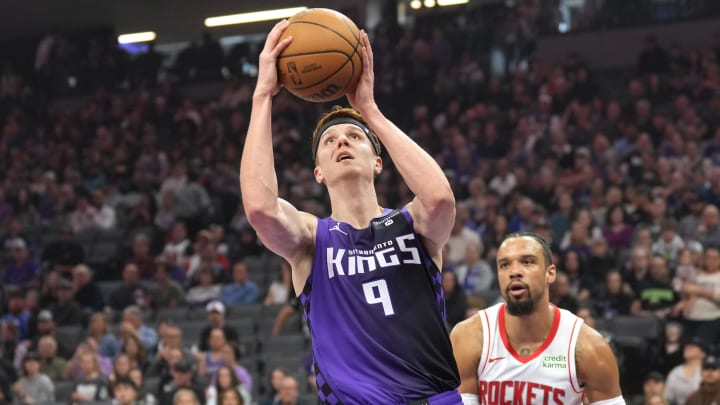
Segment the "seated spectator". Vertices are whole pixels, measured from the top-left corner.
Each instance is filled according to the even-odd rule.
[[[57,292],[57,302],[51,305],[50,310],[53,315],[53,319],[58,323],[62,325],[79,325],[83,322],[84,314],[82,307],[78,303],[73,300],[73,285],[68,281],[63,279],[59,282]]]
[[[106,400],[110,397],[109,392],[109,385],[107,379],[101,374],[96,354],[90,352],[86,352],[80,356],[80,366],[82,370],[83,378],[76,380],[75,386],[71,398],[75,402],[86,402]]]
[[[677,231],[677,225],[675,221],[671,219],[665,219],[661,225],[661,232],[660,236],[653,244],[651,249],[653,254],[663,256],[667,261],[674,262],[677,258],[679,252],[687,246]]]
[[[627,284],[626,291],[638,291],[641,283],[648,279],[650,258],[649,249],[641,246],[637,246],[632,248],[629,262],[623,272],[623,281]]]
[[[466,207],[461,204],[457,204],[457,210],[459,215],[457,215],[447,245],[450,250],[447,260],[452,264],[456,264],[462,261],[464,254],[465,256],[466,247],[470,242],[482,246],[479,234],[467,226],[465,222],[468,218],[469,214]]]
[[[151,254],[150,240],[145,234],[139,233],[135,235],[131,249],[131,254],[125,263],[132,263],[137,267],[141,278],[146,279],[152,279],[156,268],[156,260]]]
[[[199,284],[196,286],[189,289],[186,295],[186,302],[192,306],[199,306],[215,300],[220,299],[222,291],[222,286],[218,284],[214,284],[214,272],[210,267],[202,266],[199,271]]]
[[[550,287],[550,301],[555,305],[560,308],[569,310],[571,312],[576,313],[578,309],[578,300],[572,292],[568,278],[566,274],[560,271],[558,271],[556,275],[556,280]]]
[[[630,405],[648,405],[652,403],[653,397],[658,396],[663,400],[662,404],[667,402],[664,397],[665,387],[665,379],[663,374],[658,371],[651,371],[646,376],[643,383],[643,391],[642,395],[636,395],[633,401],[630,402]]]
[[[144,387],[144,377],[142,371],[137,368],[135,368],[129,371],[129,376],[135,385],[136,389],[136,392],[139,403],[146,405],[151,405],[158,403],[153,393],[148,392]]]
[[[241,261],[237,263],[233,266],[233,283],[223,287],[221,297],[222,297],[222,301],[226,306],[231,307],[245,304],[249,304],[257,302],[258,296],[258,288],[255,282],[249,279],[247,264]]]
[[[685,282],[695,282],[699,271],[695,265],[696,259],[700,255],[697,253],[692,251],[691,249],[685,248],[678,253],[678,258],[672,284],[676,292],[680,293]]]
[[[178,282],[171,278],[170,270],[167,264],[163,263],[156,263],[155,283],[150,290],[150,299],[154,308],[176,308],[183,304],[185,299],[185,293],[182,287]]]
[[[630,311],[633,304],[634,298],[631,294],[623,290],[621,276],[617,271],[612,271],[607,274],[603,289],[599,291],[597,295],[595,295],[593,300],[595,305],[595,309],[601,319],[607,320],[619,315],[630,315]]]
[[[147,368],[148,364],[146,353],[139,339],[136,335],[128,333],[124,337],[122,345],[121,352],[127,356],[130,363],[130,368],[132,369],[136,368],[142,371]]]
[[[651,260],[649,276],[648,280],[640,284],[637,293],[639,298],[632,310],[633,315],[654,315],[660,319],[664,319],[669,316],[675,318],[680,314],[679,306],[676,310],[674,307],[678,300],[678,296],[673,288],[670,272],[666,259],[660,256],[656,256]]]
[[[446,271],[442,273],[442,286],[445,296],[446,314],[447,312],[446,321],[451,328],[456,324],[466,318],[467,306],[467,298],[465,292],[458,284],[457,275],[451,271]]]
[[[124,335],[121,338],[128,334],[135,336],[140,342],[144,350],[151,353],[155,351],[158,341],[158,335],[155,329],[144,324],[143,319],[143,314],[140,308],[136,306],[128,306],[123,312],[123,320],[121,326],[121,331]]]
[[[294,293],[292,284],[290,264],[283,259],[280,264],[280,271],[276,280],[271,283],[263,303],[263,305],[267,306],[281,304],[287,302],[289,294]]]
[[[166,376],[168,381],[170,378],[171,365],[175,363],[172,359],[175,355],[174,351],[178,352],[178,358],[185,358],[190,360],[194,360],[193,354],[189,351],[183,348],[182,342],[183,338],[181,329],[174,325],[166,325],[159,329],[160,340],[158,344],[158,349],[154,358],[151,362],[147,371],[147,375],[158,376]]]
[[[626,249],[630,248],[634,232],[634,228],[627,220],[627,216],[623,207],[620,204],[609,207],[607,210],[606,226],[603,232],[603,236],[607,243],[610,250],[617,253]]]
[[[101,191],[97,190],[90,197],[82,195],[78,197],[76,207],[74,211],[69,214],[69,221],[74,233],[79,233],[95,229],[111,229],[115,224],[115,213],[114,209],[104,203],[104,198]]]
[[[168,402],[168,404],[177,405],[201,405],[201,402],[196,392],[191,389],[184,388],[179,390],[171,397],[173,402]]]
[[[215,382],[211,384],[207,391],[207,398],[206,405],[221,405],[225,403],[221,401],[222,397],[222,394],[227,391],[233,391],[239,394],[243,404],[251,404],[251,397],[247,387],[240,382],[230,366],[224,365],[219,367],[214,377]]]
[[[83,367],[82,361],[85,354],[91,354],[98,366],[99,372],[104,376],[110,375],[112,372],[113,362],[110,358],[99,356],[97,353],[97,347],[93,339],[87,339],[79,343],[71,358],[67,362],[64,375],[65,379],[77,382],[87,378],[86,371]]]
[[[2,321],[12,323],[15,327],[18,333],[18,341],[22,341],[29,338],[29,322],[31,317],[31,313],[25,309],[25,294],[21,291],[13,291],[8,294],[7,312],[1,318]]]
[[[41,271],[41,267],[39,263],[31,257],[25,241],[21,237],[6,241],[6,246],[10,249],[11,259],[5,265],[3,279],[6,288],[10,290],[31,287],[37,287]]]
[[[74,293],[74,300],[83,308],[95,312],[103,310],[105,305],[105,298],[99,286],[94,282],[90,268],[82,263],[73,268],[72,273],[72,285]]]
[[[277,399],[271,405],[306,405],[299,397],[299,387],[297,379],[292,376],[286,376],[280,382],[278,390]]]
[[[682,299],[679,305],[684,312],[684,317],[686,321],[686,336],[697,336],[707,342],[720,342],[720,300],[718,296],[720,289],[720,249],[715,246],[707,247],[704,253],[704,263],[694,282],[685,282],[682,287]]]
[[[56,381],[65,380],[65,370],[67,366],[67,361],[57,355],[57,343],[54,337],[50,336],[43,336],[38,343],[38,352],[40,359],[40,372],[48,376],[51,380]]]
[[[198,376],[211,378],[220,366],[224,364],[222,352],[223,347],[227,344],[222,328],[213,328],[210,332],[208,344],[209,344],[209,349],[205,352],[199,352],[196,354],[198,363],[198,367],[197,372]]]
[[[169,233],[169,240],[164,247],[163,252],[172,254],[177,258],[178,262],[182,262],[181,258],[185,258],[187,249],[190,247],[190,241],[187,237],[187,229],[184,223],[180,221],[174,223]]]
[[[38,354],[33,352],[28,352],[25,356],[22,363],[22,368],[24,375],[14,384],[14,392],[16,401],[22,404],[38,404],[46,402],[51,404],[55,399],[55,388],[51,379],[47,375],[40,373],[40,358]]]
[[[466,294],[470,294],[482,291],[490,290],[494,286],[495,278],[494,272],[486,261],[482,259],[482,245],[475,243],[467,243],[464,260],[459,263],[455,270],[460,285]]]
[[[657,354],[653,356],[654,362],[653,368],[663,375],[668,375],[671,370],[683,362],[683,330],[682,325],[676,322],[669,322],[665,325],[663,337],[659,346]]]
[[[260,405],[272,405],[275,401],[279,400],[278,395],[281,383],[284,379],[286,377],[290,375],[289,371],[282,367],[276,367],[271,370],[269,375],[270,379],[268,388],[269,388],[263,400],[260,401]]]
[[[124,378],[128,378],[131,370],[131,366],[129,357],[125,354],[121,353],[114,359],[112,371],[109,377],[110,382],[113,383],[119,380]]]
[[[609,251],[607,243],[603,238],[593,238],[590,245],[590,258],[588,259],[586,268],[588,271],[586,274],[587,280],[595,285],[597,285],[605,281],[606,273],[616,268],[617,260]]]
[[[566,274],[571,293],[576,297],[578,301],[584,301],[590,298],[591,293],[590,291],[594,286],[590,278],[586,276],[586,266],[578,253],[572,250],[568,250],[562,256],[559,266],[562,272]]]
[[[140,308],[145,308],[148,304],[147,290],[140,282],[139,275],[139,271],[136,265],[130,263],[125,265],[122,275],[123,284],[110,293],[109,305],[114,310],[119,312],[130,306],[136,306]]]
[[[112,385],[113,400],[112,405],[137,405],[146,404],[146,402],[142,402],[137,384],[130,378],[126,377],[116,379]]]
[[[198,350],[203,352],[209,350],[209,343],[208,343],[211,330],[215,328],[220,328],[223,330],[225,338],[230,344],[237,344],[239,341],[239,335],[237,330],[233,327],[225,323],[225,306],[219,301],[213,301],[207,304],[206,308],[208,324],[203,329],[200,334],[200,338],[198,344]]]
[[[231,389],[227,389],[222,391],[221,391],[216,402],[215,403],[226,405],[243,405],[248,403],[237,390]]]
[[[688,405],[697,405],[716,404],[720,403],[720,359],[713,355],[709,355],[704,360],[702,364],[701,379],[700,387],[689,396],[686,403]]]
[[[249,371],[244,367],[238,363],[239,353],[239,349],[235,346],[227,344],[221,349],[221,353],[223,360],[223,365],[228,367],[234,371],[235,375],[239,381],[245,388],[248,392],[252,392],[254,381]],[[215,382],[215,376],[214,375],[211,382]]]
[[[667,377],[666,382],[665,396],[668,401],[675,404],[685,404],[690,394],[699,388],[701,381],[701,369],[702,363],[707,353],[707,344],[698,338],[692,338],[685,343],[683,351],[684,362],[671,370]]]
[[[37,351],[39,339],[45,336],[50,336],[54,337],[57,343],[57,350],[59,357],[68,358],[72,355],[72,349],[68,347],[67,342],[63,342],[62,340],[58,340],[56,335],[57,325],[53,318],[52,313],[48,310],[43,310],[38,313],[36,326],[37,330],[37,334],[25,345],[21,345],[16,352],[16,357],[20,351],[26,349],[29,351]]]
[[[176,395],[179,391],[186,390],[190,391],[200,403],[205,403],[205,387],[196,380],[196,371],[193,367],[192,362],[182,359],[173,366],[172,373],[173,380],[159,387],[158,398],[159,404],[163,404],[178,403],[172,401],[177,400]]]
[[[113,359],[120,352],[121,342],[115,335],[111,333],[106,315],[102,312],[98,312],[91,315],[88,325],[87,333],[87,337],[93,339],[98,346],[98,354],[103,357]]]
[[[79,264],[84,260],[85,253],[83,247],[74,238],[74,234],[71,227],[67,226],[62,228],[59,239],[53,241],[45,245],[40,258],[42,262],[47,264],[48,268],[52,271],[57,271],[61,273],[67,273],[70,269]]]

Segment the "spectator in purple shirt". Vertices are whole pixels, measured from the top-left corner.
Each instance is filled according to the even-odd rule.
[[[12,259],[5,265],[4,282],[6,287],[15,288],[31,287],[37,284],[41,269],[40,264],[29,255],[25,241],[21,238],[15,238],[6,242],[6,246],[11,249]]]

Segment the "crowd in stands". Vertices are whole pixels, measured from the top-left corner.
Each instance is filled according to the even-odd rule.
[[[3,74],[0,102],[0,245],[2,254],[0,301],[0,403],[79,403],[114,399],[117,404],[296,404],[295,398],[313,388],[306,341],[293,353],[282,354],[294,360],[291,371],[258,358],[273,353],[272,336],[293,328],[283,347],[301,334],[288,265],[266,252],[247,222],[239,197],[238,168],[249,112],[254,78],[238,75],[211,99],[187,96],[181,83],[144,72],[125,89],[101,87],[77,109],[58,109],[40,74]],[[504,76],[488,74],[487,55],[476,51],[475,37],[453,21],[406,30],[396,36],[389,30],[377,29],[372,38],[376,65],[376,98],[382,109],[441,164],[451,182],[457,201],[457,219],[444,253],[443,276],[449,327],[500,298],[495,277],[495,252],[506,233],[532,230],[551,242],[559,277],[551,289],[552,303],[575,312],[607,337],[620,359],[624,389],[640,403],[696,403],[698,396],[717,395],[720,377],[715,345],[720,337],[720,35],[705,49],[693,44],[663,44],[649,36],[634,68],[611,72],[598,71],[573,53],[563,65],[551,66],[537,57],[509,66]],[[283,91],[274,100],[273,136],[280,195],[315,215],[328,215],[328,198],[312,175],[309,136],[317,119],[330,106],[305,103]],[[411,194],[387,159],[376,183],[381,205],[395,207],[410,201]]]

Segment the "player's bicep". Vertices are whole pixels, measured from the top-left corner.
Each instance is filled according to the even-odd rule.
[[[582,326],[576,348],[576,366],[579,381],[583,386],[589,403],[593,403],[615,399],[622,396],[620,387],[619,372],[615,357],[609,345],[599,333],[586,325]]]
[[[422,203],[416,196],[406,207],[413,219],[415,231],[433,246],[426,246],[430,250],[440,250],[444,244],[448,241],[455,219],[455,203],[453,198],[439,203],[432,207],[426,207]]]
[[[309,214],[299,211],[290,203],[282,199],[278,199],[278,207],[277,212],[272,215],[254,217],[251,223],[261,241],[273,252],[291,261],[295,260],[305,251],[304,247],[312,244],[313,235],[312,230],[316,219]]]
[[[461,394],[469,394],[478,395],[478,366],[481,358],[483,335],[482,327],[480,323],[476,321],[480,318],[472,317],[456,325],[451,332],[450,337],[453,349],[453,352],[458,369],[460,378],[460,384],[458,389]]]

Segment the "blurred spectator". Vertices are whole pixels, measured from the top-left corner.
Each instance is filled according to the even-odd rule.
[[[275,367],[270,371],[269,375],[270,379],[267,392],[264,397],[264,399],[260,401],[260,405],[273,405],[274,402],[279,400],[278,396],[281,383],[284,379],[286,377],[290,375],[289,371],[284,368],[280,367]]]
[[[18,334],[17,338],[20,342],[29,338],[29,321],[31,317],[31,313],[25,309],[25,294],[21,291],[11,291],[8,296],[7,312],[3,315],[2,320],[3,322],[12,323]]]
[[[698,227],[698,231],[700,234],[700,241],[703,246],[720,246],[720,212],[715,205],[710,204],[705,207],[702,214],[702,221]]]
[[[154,276],[155,283],[150,290],[150,297],[153,308],[176,308],[182,305],[185,299],[185,293],[181,285],[176,281],[171,278],[169,267],[166,263],[157,263]]]
[[[607,320],[619,315],[630,315],[630,310],[634,300],[632,295],[623,290],[622,285],[622,279],[619,273],[615,271],[612,271],[607,273],[603,289],[599,291],[597,295],[594,299],[595,307],[596,311],[601,318]]]
[[[681,237],[677,234],[677,225],[675,221],[671,219],[668,219],[663,222],[660,238],[655,241],[652,246],[652,253],[664,257],[666,260],[674,262],[677,258],[679,252],[685,248],[685,243]]]
[[[666,73],[668,70],[668,57],[666,52],[659,44],[655,36],[650,35],[645,38],[642,50],[638,57],[637,69],[639,74],[660,73]]]
[[[457,205],[457,213],[454,225],[451,232],[447,245],[450,249],[447,259],[451,264],[456,264],[462,261],[464,257],[467,245],[473,243],[482,246],[478,233],[467,226],[466,221],[469,221],[469,213],[467,207],[460,204]]]
[[[201,403],[205,403],[205,389],[196,379],[195,371],[191,362],[183,358],[173,366],[172,373],[173,379],[159,388],[158,397],[158,403],[161,405],[177,403],[173,399],[178,391],[186,389],[192,392]]]
[[[36,286],[39,280],[41,269],[40,264],[31,257],[25,241],[21,237],[6,241],[6,245],[11,251],[12,255],[12,259],[5,264],[3,279],[7,289],[12,289]]]
[[[46,402],[52,403],[55,399],[54,392],[55,388],[51,379],[47,375],[40,373],[40,358],[35,352],[28,352],[25,356],[22,362],[22,368],[24,375],[14,384],[14,390],[16,401],[22,404],[36,404]]]
[[[189,239],[187,237],[187,230],[185,224],[182,222],[175,222],[172,227],[169,233],[169,239],[164,248],[164,253],[174,256],[177,263],[184,263],[183,259],[186,255],[186,251],[191,244]]]
[[[150,248],[150,240],[145,234],[139,233],[134,237],[130,257],[126,260],[126,264],[134,264],[139,270],[141,278],[146,279],[151,279],[154,275],[156,268],[156,259],[151,255]]]
[[[191,389],[183,388],[178,390],[172,398],[172,402],[165,402],[169,405],[201,405],[202,403],[197,394]],[[162,400],[159,404],[163,404]]]
[[[136,337],[144,350],[151,353],[155,351],[158,341],[158,335],[155,328],[146,325],[143,321],[143,314],[141,309],[136,306],[128,306],[123,312],[123,318],[121,328],[122,332]]]
[[[40,359],[40,371],[54,381],[59,381],[65,379],[65,369],[67,365],[67,361],[57,355],[57,342],[53,336],[43,336],[38,343],[38,352]]]
[[[121,353],[114,359],[112,371],[109,378],[111,383],[113,383],[123,378],[129,378],[129,374],[131,369],[130,361],[127,355]]]
[[[466,318],[467,306],[468,306],[465,292],[458,283],[457,275],[451,271],[444,271],[442,274],[442,286],[445,298],[446,316],[446,321],[451,328],[456,324]]]
[[[136,368],[142,371],[146,370],[148,366],[148,361],[145,348],[142,345],[138,337],[132,334],[126,334],[122,342],[121,352],[127,356],[130,364],[130,368],[132,369]]]
[[[140,283],[139,274],[139,268],[134,264],[130,263],[125,265],[122,275],[123,284],[118,287],[110,293],[109,306],[116,311],[121,311],[130,306],[136,306],[140,308],[144,308],[148,306],[148,302],[147,289]]]
[[[83,264],[79,264],[72,269],[72,284],[74,295],[74,299],[83,309],[91,311],[100,311],[104,309],[105,299],[101,289],[93,279],[93,274],[89,267]]]
[[[676,318],[679,314],[679,308],[674,311],[674,306],[678,301],[678,297],[672,285],[670,270],[666,259],[662,256],[656,256],[651,259],[649,275],[648,279],[638,285],[637,296],[640,301],[635,301],[632,310],[632,315],[653,315],[662,320],[669,316]]]
[[[630,247],[634,231],[633,227],[626,220],[626,215],[622,205],[616,205],[607,208],[606,228],[603,231],[603,237],[607,242],[609,249],[615,252],[621,251]]]
[[[717,294],[720,290],[720,248],[712,246],[708,246],[705,251],[703,265],[694,281],[688,281],[682,284],[682,301],[680,306],[684,311],[684,317],[686,321],[687,336],[697,336],[706,342],[720,342],[720,298]]]
[[[630,254],[630,258],[623,275],[623,279],[627,284],[627,288],[631,291],[638,291],[641,284],[649,278],[650,256],[649,250],[647,248],[638,246],[633,248]]]
[[[691,394],[688,398],[686,404],[689,405],[708,405],[720,403],[720,359],[713,355],[709,355],[704,360],[702,364],[701,379],[701,383],[699,389]]]
[[[95,341],[98,346],[97,353],[103,357],[112,359],[120,352],[121,342],[113,333],[111,333],[106,314],[102,312],[98,312],[91,315],[88,323],[87,332],[87,337]]]
[[[671,370],[683,362],[683,338],[684,340],[682,325],[676,322],[669,322],[665,325],[664,332],[657,354],[653,356],[654,362],[653,368],[666,376]]]
[[[672,404],[685,404],[687,399],[692,392],[699,388],[701,380],[701,366],[707,352],[707,348],[706,343],[697,338],[692,338],[686,342],[683,351],[684,363],[673,368],[667,377],[666,384],[665,396]]]
[[[77,208],[70,214],[69,219],[72,229],[76,234],[84,231],[97,230],[106,230],[111,228],[115,225],[116,215],[113,208],[105,204],[103,194],[100,190],[96,190],[91,196],[80,196],[77,201]]]
[[[226,389],[221,392],[216,403],[219,403],[227,405],[244,405],[246,402],[238,391],[233,389]]]
[[[66,274],[70,268],[77,265],[83,261],[85,253],[83,247],[75,240],[72,228],[65,226],[62,229],[58,239],[46,244],[42,252],[41,261],[47,265],[49,269],[53,269]]]
[[[221,298],[222,294],[222,286],[215,283],[214,271],[211,267],[203,265],[198,271],[199,277],[199,284],[189,289],[185,297],[187,303],[192,306],[200,306]]]
[[[235,346],[227,344],[220,350],[223,357],[223,365],[229,367],[233,372],[243,387],[248,393],[252,391],[254,382],[251,373],[244,367],[238,363],[238,359],[240,350]],[[216,376],[213,377],[212,381],[215,381]]]
[[[139,405],[145,402],[138,402],[140,399],[138,385],[129,377],[122,377],[115,380],[112,386],[113,405]]]
[[[278,392],[276,400],[271,405],[307,405],[299,398],[299,386],[296,378],[292,376],[285,376],[280,382],[278,388]]]
[[[233,266],[233,283],[226,285],[222,288],[221,298],[223,303],[228,307],[246,304],[251,304],[257,302],[259,293],[257,285],[254,281],[249,279],[247,264],[241,260]]]
[[[642,395],[638,396],[631,402],[628,402],[632,405],[650,405],[653,396],[660,396],[664,401],[665,385],[665,379],[663,374],[658,371],[650,371],[645,377],[643,384],[643,390]]]
[[[469,243],[466,247],[465,257],[455,269],[459,284],[466,294],[471,294],[475,292],[491,290],[494,286],[495,278],[494,272],[488,263],[482,259],[482,249],[481,245],[474,243]]]
[[[566,309],[574,313],[576,313],[578,309],[578,299],[572,294],[569,281],[567,275],[558,270],[555,281],[551,286],[550,292],[551,302],[555,305],[560,308]]]
[[[75,382],[75,386],[71,398],[73,402],[86,402],[107,400],[110,396],[109,391],[109,387],[107,379],[101,374],[98,362],[97,357],[94,353],[87,352],[80,356],[80,366],[82,370],[83,378]]]
[[[225,306],[219,301],[212,301],[206,305],[206,308],[208,324],[203,329],[200,334],[200,338],[198,344],[198,349],[203,352],[209,350],[209,338],[211,330],[215,328],[220,328],[223,330],[226,341],[232,344],[237,344],[239,341],[238,331],[233,327],[225,323]]]
[[[267,295],[265,297],[263,304],[267,306],[281,304],[287,302],[289,295],[294,293],[291,276],[292,274],[290,265],[287,261],[283,260],[280,263],[280,269],[276,280],[272,281],[268,289]]]
[[[138,401],[140,403],[143,405],[153,405],[157,403],[157,401],[153,393],[148,392],[145,388],[143,372],[137,368],[133,368],[129,373],[129,378],[134,382],[136,389]]]
[[[197,375],[201,377],[211,378],[213,376],[220,366],[224,364],[222,350],[227,343],[225,336],[221,328],[213,328],[210,332],[208,343],[208,350],[204,352],[199,352],[196,354],[198,363]]]
[[[82,307],[77,302],[73,300],[73,287],[71,282],[63,279],[59,283],[57,291],[57,295],[58,301],[50,306],[50,310],[53,316],[54,321],[62,325],[80,325],[83,321],[84,316]]]
[[[586,272],[587,280],[595,285],[601,284],[605,279],[607,273],[612,270],[616,269],[617,262],[617,258],[611,255],[606,241],[602,238],[593,238],[590,244],[590,258],[588,259],[586,268],[588,271]]]
[[[65,370],[65,379],[71,380],[77,382],[86,378],[89,374],[88,362],[83,366],[83,357],[88,354],[93,357],[93,364],[96,364],[99,371],[103,376],[110,375],[113,369],[113,360],[109,358],[101,356],[97,354],[97,346],[93,339],[86,339],[78,344],[76,349],[67,363]]]

